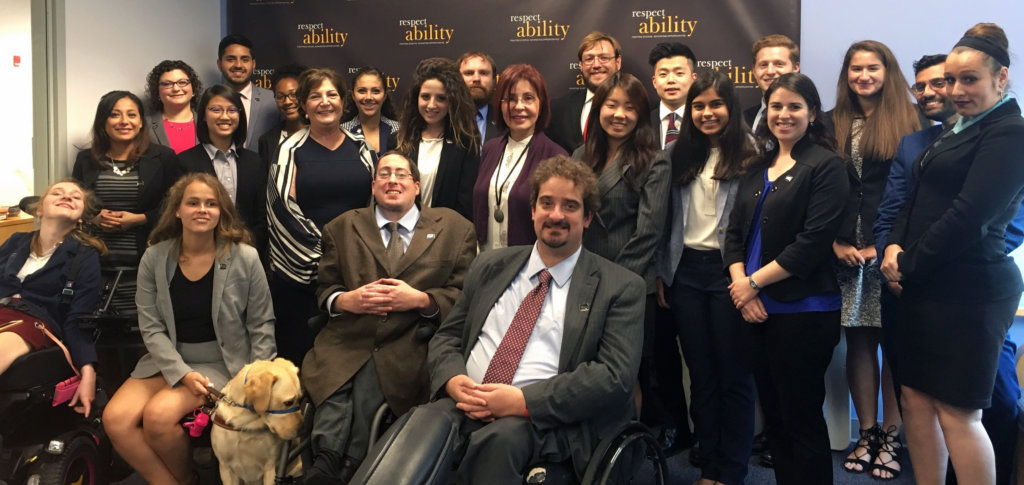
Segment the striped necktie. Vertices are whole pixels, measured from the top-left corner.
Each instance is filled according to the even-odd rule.
[[[667,146],[671,142],[676,140],[679,134],[677,125],[676,124],[676,119],[677,115],[674,113],[670,113],[668,119],[669,123],[666,131],[665,140],[664,144]]]

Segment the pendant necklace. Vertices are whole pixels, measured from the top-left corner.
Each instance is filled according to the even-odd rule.
[[[501,209],[502,201],[502,195],[506,188],[511,176],[519,165],[533,140],[533,138],[528,142],[517,158],[514,165],[512,166],[499,187],[498,184],[500,177],[501,168],[503,164],[499,161],[494,178],[495,203],[495,210],[493,216],[496,222],[501,223],[505,220],[505,215]],[[505,159],[505,153],[508,147],[509,139],[506,143],[503,149],[502,155],[500,160]],[[511,152],[508,157],[511,158]]]

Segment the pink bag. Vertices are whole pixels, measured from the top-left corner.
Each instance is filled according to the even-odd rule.
[[[69,352],[65,345],[48,330],[45,325],[37,321],[34,326],[42,332],[58,346],[61,348],[64,353],[69,365],[77,375],[59,383],[55,386],[52,406],[55,407],[71,400],[75,394],[81,381],[81,375],[78,369],[74,365]]]

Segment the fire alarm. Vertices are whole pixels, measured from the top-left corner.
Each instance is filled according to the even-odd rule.
[[[13,65],[14,67],[18,67],[20,66],[21,58],[19,55],[14,55],[13,58]]]

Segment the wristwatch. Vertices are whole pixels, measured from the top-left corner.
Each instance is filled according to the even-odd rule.
[[[748,276],[749,284],[750,282],[750,287],[756,290],[761,291],[762,287],[758,285],[752,277],[752,275]]]

